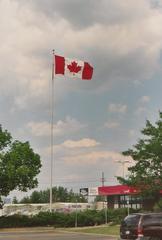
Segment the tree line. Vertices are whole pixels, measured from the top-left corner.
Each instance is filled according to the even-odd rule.
[[[60,186],[58,187],[53,187],[52,190],[52,202],[87,202],[87,200],[83,195],[76,193],[74,193],[72,189],[68,191],[67,188],[65,188]],[[50,189],[46,189],[48,190],[33,191],[33,193],[29,196],[22,198],[19,202],[15,196],[13,199],[13,203],[49,203]]]

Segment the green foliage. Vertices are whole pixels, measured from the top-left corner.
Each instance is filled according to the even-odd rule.
[[[95,210],[87,210],[83,212],[78,212],[78,226],[82,227],[83,226],[92,226],[97,224],[97,225],[101,223],[103,223],[104,220],[101,214],[99,218],[99,212],[98,212]]]
[[[122,153],[126,156],[131,156],[135,162],[134,166],[128,168],[130,174],[126,180],[118,176],[118,179],[121,183],[129,185],[134,186],[140,190],[141,194],[148,197],[152,196],[156,200],[162,185],[162,111],[159,114],[159,120],[153,125],[150,121],[146,120],[146,127],[140,132],[144,135],[143,139],[140,139],[137,144],[133,146],[133,149],[129,149]]]
[[[101,202],[105,201],[105,196],[99,195],[97,195],[94,200],[94,202]]]
[[[117,223],[119,224],[123,218],[127,216],[128,212],[127,208],[121,208],[117,209],[113,210],[115,209],[109,209],[108,212],[108,221],[114,223],[112,224]]]
[[[7,147],[11,142],[12,138],[10,133],[6,130],[3,131],[1,124],[0,127],[0,151]]]
[[[8,195],[11,190],[17,189],[22,191],[26,191],[33,188],[37,186],[38,182],[36,177],[40,170],[41,165],[40,161],[40,157],[38,154],[34,153],[33,149],[31,148],[29,142],[25,142],[23,143],[19,141],[13,141],[11,135],[7,130],[3,130],[1,126],[0,127],[0,195],[4,195],[4,196]]]
[[[153,207],[154,211],[162,211],[162,199],[160,199],[156,204],[155,202],[154,209]]]
[[[15,204],[19,203],[18,202],[17,197],[16,199],[16,195],[15,197],[14,195],[12,203]]]
[[[30,217],[22,215],[17,215],[2,217],[0,217],[0,228],[15,227],[45,226],[64,227],[73,227],[75,226],[76,216],[76,212],[68,213],[62,213],[56,212],[52,213],[48,212],[41,212],[38,214]],[[85,210],[87,211],[82,211],[77,213],[77,219],[78,227],[89,226],[99,225],[105,223],[105,210],[100,211],[92,210]],[[120,224],[121,220],[127,215],[127,209],[108,209],[107,215],[108,217],[108,222],[110,223],[116,224],[116,223]]]
[[[55,202],[87,202],[87,199],[83,196],[79,194],[74,193],[72,190],[68,191],[67,188],[65,188],[60,186],[58,187],[53,187],[52,190],[52,201]],[[31,197],[25,197],[19,202],[22,203],[45,203],[49,202],[50,190],[51,189],[46,189],[48,190],[35,191],[29,196]]]

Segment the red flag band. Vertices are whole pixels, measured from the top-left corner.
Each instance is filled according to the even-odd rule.
[[[93,67],[88,63],[83,61],[70,59],[68,58],[63,58],[65,57],[55,55],[54,58],[54,63],[55,69],[54,67],[55,74],[60,74],[71,77],[76,77],[80,78],[84,80],[90,80],[92,79],[93,71]]]

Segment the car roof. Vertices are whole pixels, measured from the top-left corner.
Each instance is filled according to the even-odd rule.
[[[138,216],[152,215],[162,215],[162,212],[147,212],[145,213],[133,213],[127,216],[127,217],[131,216],[135,216],[133,215],[137,216],[140,215]]]

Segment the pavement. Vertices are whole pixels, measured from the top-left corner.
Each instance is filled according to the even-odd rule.
[[[34,227],[32,228],[28,228],[2,229],[0,231],[0,239],[7,240],[54,240],[101,240],[116,240],[119,238],[116,236],[111,236],[100,234],[83,233],[75,232],[70,232],[62,229],[58,229],[51,227]]]

